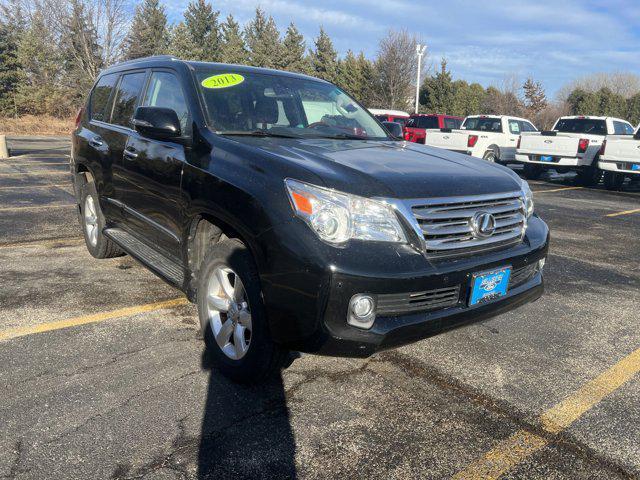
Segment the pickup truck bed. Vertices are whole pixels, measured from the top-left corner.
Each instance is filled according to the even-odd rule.
[[[631,177],[640,178],[640,139],[638,133],[634,136],[626,135],[615,135],[607,136],[603,149],[598,161],[598,166],[604,173],[604,177],[605,185],[608,189],[615,190],[619,189],[627,176]]]

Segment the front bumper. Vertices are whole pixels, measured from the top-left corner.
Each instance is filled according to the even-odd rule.
[[[598,167],[602,170],[628,174],[635,175],[640,175],[640,161],[631,162],[629,161],[624,161],[608,160],[604,158],[601,158],[598,163]],[[634,167],[637,170],[633,170]]]
[[[263,279],[263,291],[272,333],[276,341],[293,350],[346,357],[366,357],[377,351],[422,339],[469,322],[478,321],[510,310],[540,297],[543,291],[543,280],[541,272],[535,271],[527,281],[510,289],[506,296],[485,304],[469,307],[468,303],[472,274],[510,265],[514,271],[535,264],[547,255],[549,238],[548,228],[542,220],[535,216],[530,219],[525,239],[518,244],[504,249],[450,259],[428,259],[409,247],[374,244],[354,245],[348,252],[330,247],[322,252],[302,253],[303,270],[284,275],[266,275]],[[434,310],[378,316],[370,329],[365,330],[349,325],[347,319],[350,299],[355,295],[365,293],[373,296],[421,292],[459,286],[459,300],[456,305]]]
[[[553,161],[546,162],[544,161],[539,161],[539,157],[543,154],[524,153],[517,153],[514,158],[517,162],[534,164],[547,167],[547,168],[564,167],[585,167],[591,164],[589,160],[583,157],[561,157],[550,155],[553,157]]]

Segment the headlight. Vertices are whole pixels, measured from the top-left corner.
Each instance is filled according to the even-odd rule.
[[[528,183],[524,180],[522,180],[522,190],[524,197],[524,203],[526,215],[528,219],[534,212],[534,205],[533,194],[530,188]]]
[[[286,178],[285,183],[295,213],[304,220],[322,240],[332,244],[342,244],[351,239],[401,243],[406,242],[404,231],[399,222],[393,207],[382,201],[357,196],[312,185]]]

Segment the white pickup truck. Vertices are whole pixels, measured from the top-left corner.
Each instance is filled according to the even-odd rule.
[[[640,125],[633,136],[627,133],[620,135],[611,135],[607,136],[601,148],[599,156],[598,167],[604,171],[604,183],[606,188],[612,190],[619,190],[627,176],[640,180]]]
[[[546,170],[553,169],[559,172],[578,171],[578,183],[589,187],[599,182],[603,172],[598,167],[598,157],[604,140],[607,135],[633,133],[633,127],[626,120],[610,117],[582,116],[566,116],[558,118],[552,130],[536,133],[523,133],[518,142],[516,154],[516,161],[524,163],[524,176],[528,179],[536,179]]]
[[[528,120],[521,118],[509,116],[477,115],[465,117],[460,129],[430,129],[426,130],[425,144],[431,146],[454,151],[482,158],[489,161],[506,163],[514,160],[517,141],[521,132],[537,132],[536,127]]]

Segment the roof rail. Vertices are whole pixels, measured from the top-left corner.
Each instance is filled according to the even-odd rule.
[[[178,58],[172,55],[153,55],[155,56],[150,56],[137,58],[129,60],[123,61],[113,65],[113,66],[117,66],[131,64],[151,60],[178,60]]]

